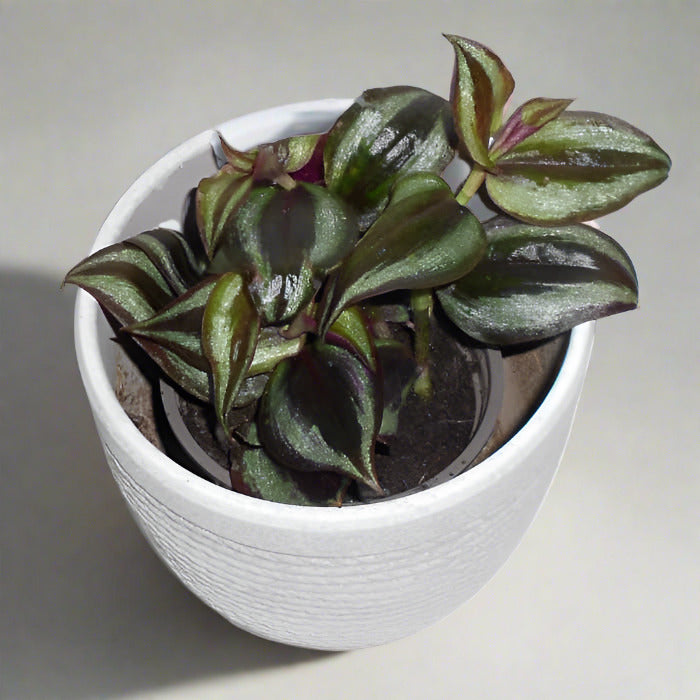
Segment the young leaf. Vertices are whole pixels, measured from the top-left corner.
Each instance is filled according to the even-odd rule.
[[[619,245],[608,236],[594,228],[580,224],[557,227],[540,227],[523,223],[504,217],[498,217],[485,225],[489,244],[487,254],[471,272],[450,286],[437,291],[438,298],[449,318],[465,333],[487,344],[505,345],[546,338],[570,329],[577,324],[634,308],[637,303],[637,280],[631,261]]]
[[[414,87],[398,86],[367,90],[339,118],[329,133],[324,152],[325,178],[328,188],[352,205],[358,213],[360,230],[366,230],[386,205],[392,187],[399,177],[417,171],[441,172],[453,158],[456,140],[448,101],[434,94]]]
[[[128,325],[147,319],[173,299],[172,288],[163,274],[142,249],[124,242],[109,246],[91,255],[72,268],[66,276],[64,282],[77,285],[89,293],[122,325]]]
[[[245,269],[251,280],[250,291],[260,312],[267,323],[275,323],[287,320],[296,314],[314,295],[316,278],[338,263],[351,249],[357,237],[357,229],[354,215],[344,203],[324,188],[307,183],[301,183],[290,192],[275,186],[255,188],[236,217],[235,226],[229,233],[212,265],[219,271],[227,261],[231,249],[241,252],[237,255],[245,261]]]
[[[260,321],[252,301],[249,296],[243,279],[239,274],[231,272],[221,276],[212,290],[207,301],[203,316],[201,330],[201,343],[203,352],[210,364],[213,388],[214,404],[218,420],[222,426],[226,426],[226,417],[234,404],[254,354],[260,327]]]
[[[489,195],[498,206],[516,218],[533,223],[554,224],[584,221],[617,210],[639,194],[661,183],[668,175],[671,160],[650,137],[629,124],[613,117],[599,113],[566,111],[497,159],[494,171],[486,176],[486,184]]]
[[[344,310],[330,327],[326,337],[326,341],[353,351],[373,371],[377,371],[377,361],[375,344],[369,327],[369,323],[359,307],[354,306]]]
[[[304,344],[304,336],[287,339],[280,334],[280,329],[276,327],[263,327],[260,332],[254,356],[248,371],[248,377],[270,372],[283,360],[299,353]]]
[[[370,486],[381,494],[374,469],[374,445],[381,419],[381,398],[377,396],[373,374],[355,354],[342,348],[322,343],[307,346],[296,356],[280,363],[271,376],[259,405],[258,429],[260,440],[273,459],[290,468],[305,471],[331,471],[343,474]]]
[[[459,137],[471,158],[477,163],[487,168],[493,165],[488,151],[489,138],[500,128],[504,107],[514,88],[514,80],[500,59],[487,47],[468,39],[452,35],[445,35],[455,50],[455,62],[450,99],[454,115],[455,126]]]
[[[554,119],[574,101],[566,99],[535,98],[520,106],[511,116],[503,127],[497,134],[489,150],[489,157],[494,161]]]
[[[484,252],[486,243],[481,224],[468,210],[458,204],[446,183],[438,176],[428,173],[416,173],[400,180],[389,205],[338,269],[322,308],[322,334],[342,309],[363,299],[399,289],[424,289],[446,284],[466,274],[476,263]]]
[[[196,194],[196,212],[197,222],[205,249],[209,258],[213,258],[220,241],[233,220],[234,214],[247,198],[252,188],[253,179],[251,175],[242,174],[229,165],[225,165],[216,175],[201,180],[198,186]]]
[[[202,349],[201,339],[202,323],[205,307],[219,278],[211,276],[207,278],[181,296],[169,303],[158,312],[144,321],[127,326],[121,330],[131,335],[170,378],[194,396],[206,401],[211,400],[208,374],[210,367]]]

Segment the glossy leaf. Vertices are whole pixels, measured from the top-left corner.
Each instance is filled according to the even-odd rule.
[[[497,134],[489,150],[489,156],[493,161],[510,150],[554,119],[571,104],[574,100],[566,99],[534,98],[520,106],[511,116],[503,127]]]
[[[288,339],[280,334],[280,329],[276,327],[265,327],[261,329],[253,359],[247,374],[251,376],[270,372],[283,360],[299,353],[304,344],[304,337],[297,337]]]
[[[358,307],[354,306],[344,310],[331,326],[326,337],[327,342],[344,347],[356,353],[359,358],[373,371],[377,371],[377,361],[375,344],[370,329],[369,321]]]
[[[228,227],[232,225],[235,213],[245,201],[250,193],[253,183],[252,176],[243,174],[227,164],[216,175],[201,180],[198,186],[196,196],[196,210],[197,222],[205,249],[211,259]]]
[[[637,303],[637,280],[631,261],[619,245],[604,233],[589,226],[578,224],[556,227],[540,227],[499,216],[486,225],[489,246],[485,258],[464,278],[437,292],[441,305],[450,319],[467,334],[485,343],[503,345],[547,338],[570,329],[577,324],[634,308]]]
[[[233,407],[240,408],[248,406],[261,397],[268,379],[268,374],[256,374],[251,376],[247,376],[243,381],[233,401]]]
[[[365,231],[386,205],[393,185],[401,176],[418,171],[442,172],[452,159],[456,142],[449,103],[436,95],[415,87],[399,86],[367,90],[339,118],[329,133],[324,153],[325,177],[328,188],[350,203],[359,214],[359,227]]]
[[[243,277],[236,273],[226,273],[219,278],[208,298],[201,325],[201,343],[203,352],[211,367],[214,404],[218,420],[222,426],[226,426],[228,413],[234,405],[240,388],[244,380],[255,351],[260,327],[259,317],[247,291]]]
[[[109,246],[89,256],[69,271],[64,282],[77,285],[89,293],[122,325],[128,325],[147,319],[174,298],[171,285],[159,268],[152,262],[148,254],[138,247],[125,242]]]
[[[212,269],[219,271],[230,265],[229,258],[232,254],[243,260],[245,269],[250,279],[250,291],[259,310],[267,323],[283,322],[294,316],[313,296],[317,279],[342,259],[351,249],[357,237],[357,229],[354,215],[344,203],[325,189],[308,183],[301,183],[290,192],[275,186],[255,188],[236,218],[235,227],[229,232],[220,252],[213,262]]]
[[[429,173],[417,173],[400,180],[388,207],[367,232],[338,270],[322,308],[322,334],[342,309],[363,299],[399,289],[424,289],[446,284],[466,274],[478,261],[485,249],[485,239],[481,224],[468,210],[458,204],[449,188],[442,179]]]
[[[167,305],[151,317],[141,322],[133,324],[122,329],[136,340],[169,377],[187,391],[198,398],[207,401],[211,399],[208,374],[210,367],[202,348],[201,340],[202,320],[209,297],[217,282],[218,277],[209,277]]]
[[[278,462],[290,468],[305,471],[332,471],[351,477],[381,492],[374,469],[374,445],[381,419],[380,400],[376,393],[373,374],[353,352],[331,345],[319,343],[304,348],[300,354],[279,364],[269,381],[259,406],[258,429],[260,439],[268,453]]]
[[[487,175],[486,184],[489,195],[500,208],[523,221],[551,224],[589,220],[620,208],[639,194],[659,184],[667,177],[670,166],[669,158],[650,137],[629,124],[611,116],[590,112],[566,111],[499,158],[494,172]]]
[[[454,115],[455,127],[462,143],[473,160],[484,167],[490,167],[492,162],[488,152],[489,139],[501,126],[504,107],[514,88],[514,80],[500,59],[487,47],[468,39],[452,35],[445,35],[455,50],[455,61],[450,98]]]

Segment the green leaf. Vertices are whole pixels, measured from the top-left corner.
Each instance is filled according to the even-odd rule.
[[[326,337],[326,341],[353,351],[373,371],[377,371],[377,361],[375,344],[370,329],[369,321],[358,307],[354,306],[344,310],[330,327]]]
[[[574,100],[568,99],[535,98],[523,104],[513,113],[504,126],[497,134],[489,150],[489,157],[494,161],[516,146],[555,118],[571,104]]]
[[[328,188],[350,203],[359,214],[359,227],[365,231],[386,205],[393,185],[399,177],[417,171],[441,172],[453,160],[455,139],[449,103],[439,96],[414,87],[396,86],[365,91],[346,112],[341,115],[329,133],[324,152],[325,178]]]
[[[261,397],[269,377],[267,374],[256,374],[251,376],[247,376],[243,381],[233,402],[234,408],[240,408],[248,406]]]
[[[170,378],[187,391],[196,397],[206,401],[211,400],[209,378],[210,366],[204,354],[201,342],[202,320],[209,297],[217,282],[218,277],[209,277],[167,305],[151,317],[141,322],[133,324],[121,329],[133,337]]]
[[[322,335],[342,309],[369,297],[400,289],[424,289],[446,284],[466,274],[478,261],[485,249],[485,239],[481,224],[468,210],[458,204],[449,188],[441,178],[429,173],[417,173],[402,179],[398,184],[390,204],[364,236],[338,270],[321,308],[321,329]]]
[[[629,124],[613,117],[599,113],[566,111],[496,160],[495,172],[487,174],[486,184],[489,195],[500,208],[519,219],[533,223],[556,224],[588,220],[618,209],[639,194],[661,183],[668,175],[671,160],[650,137]]]
[[[260,402],[258,422],[259,436],[266,450],[276,461],[290,468],[305,471],[334,471],[364,483],[381,493],[374,468],[374,445],[381,419],[380,400],[376,394],[373,374],[353,352],[329,344],[317,343],[303,349],[300,354],[279,364],[270,379]]]
[[[270,372],[283,360],[299,353],[304,344],[304,336],[288,339],[280,335],[280,329],[276,327],[265,327],[261,329],[253,359],[248,371],[248,376],[253,376]]]
[[[229,165],[225,165],[215,176],[202,179],[198,186],[195,199],[197,223],[207,255],[212,259],[217,248],[227,229],[232,224],[234,214],[247,198],[252,188],[253,180],[252,176],[241,173]]]
[[[383,406],[382,420],[379,435],[384,438],[395,436],[398,430],[400,412],[408,397],[418,375],[419,369],[415,360],[408,348],[399,341],[387,339],[377,339],[376,344],[379,361],[381,367]]]
[[[240,388],[244,380],[255,351],[260,327],[260,320],[246,289],[244,280],[239,274],[231,272],[221,276],[211,292],[207,301],[203,316],[201,330],[201,343],[204,354],[210,364],[215,408],[218,420],[222,426],[226,426],[228,413],[234,405]]]
[[[257,307],[267,323],[275,323],[288,320],[310,301],[320,277],[339,262],[352,248],[357,237],[357,228],[354,215],[344,203],[324,188],[307,183],[301,183],[290,191],[273,186],[255,188],[236,217],[235,226],[229,233],[212,265],[212,269],[222,271],[233,254],[245,261],[244,266],[251,281],[249,287]]]
[[[594,228],[581,224],[556,227],[540,227],[523,223],[504,217],[498,217],[486,224],[489,246],[486,256],[470,273],[450,286],[437,291],[438,298],[448,316],[459,328],[472,337],[489,344],[503,345],[547,338],[570,329],[577,324],[634,308],[637,303],[637,281],[632,263],[622,248],[611,238]]]
[[[139,247],[132,245],[127,241],[109,246],[91,255],[72,268],[66,276],[64,283],[75,284],[88,292],[122,325],[127,325],[147,319],[174,298],[171,285],[159,268],[152,262],[148,254]]]
[[[340,486],[340,477],[334,474],[312,474],[313,481],[278,464],[262,448],[250,448],[245,450],[241,464],[234,465],[231,470],[232,482],[236,490],[251,496],[279,503],[308,506],[324,506],[337,504],[335,496]]]
[[[183,234],[177,231],[161,228],[157,228],[142,233],[128,239],[127,243],[143,250],[151,261],[159,270],[169,285],[173,295],[178,296],[184,293],[201,280],[207,261],[200,258],[192,248]]]
[[[452,35],[445,35],[455,50],[455,61],[450,98],[454,115],[455,126],[460,140],[473,160],[488,169],[492,163],[488,151],[489,138],[500,128],[505,105],[514,88],[514,80],[498,56],[485,46],[465,38]]]

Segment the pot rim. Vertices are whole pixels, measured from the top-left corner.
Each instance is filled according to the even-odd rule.
[[[273,526],[296,531],[330,528],[343,530],[370,529],[381,524],[405,522],[429,517],[478,495],[513,469],[547,437],[547,427],[564,407],[572,393],[577,393],[582,373],[586,371],[593,341],[595,322],[587,322],[574,328],[559,372],[548,393],[531,418],[509,441],[482,462],[446,482],[407,496],[345,508],[289,505],[266,501],[225,489],[195,475],[175,462],[147,440],[129,418],[118,401],[100,350],[99,337],[102,320],[99,304],[89,295],[79,288],[75,308],[75,341],[79,368],[97,423],[113,443],[129,450],[137,464],[147,464],[151,476],[177,497],[223,518],[234,516],[253,525]],[[169,152],[141,175],[119,200],[105,221],[92,247],[91,252],[117,241],[134,211],[162,179],[176,171],[183,162],[211,147],[218,131],[226,132],[227,124],[235,122],[238,126],[255,125],[257,130],[268,126],[280,129],[280,121],[291,126],[306,115],[322,115],[332,119],[351,104],[351,99],[327,99],[316,101],[295,103],[251,113],[199,134]],[[238,146],[246,148],[256,144],[242,144]]]

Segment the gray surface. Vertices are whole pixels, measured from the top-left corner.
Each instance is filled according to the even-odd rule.
[[[90,3],[0,2],[0,211],[2,215],[0,286],[3,400],[0,424],[1,516],[0,696],[4,698],[294,698],[351,696],[361,698],[696,698],[700,696],[700,468],[698,456],[698,137],[698,6],[696,2],[368,2]],[[377,649],[341,654],[306,652],[258,640],[230,626],[187,593],[155,558],[132,523],[103,462],[73,359],[71,321],[73,291],[57,289],[64,271],[85,253],[105,215],[130,182],[160,155],[193,133],[236,115],[285,102],[356,94],[366,87],[407,82],[446,94],[453,59],[441,31],[461,33],[493,46],[515,73],[520,101],[536,95],[578,97],[576,106],[615,114],[651,133],[675,160],[670,182],[602,221],[634,258],[641,282],[642,309],[600,323],[590,373],[567,453],[545,505],[517,552],[486,588],[449,618],[414,637]]]

